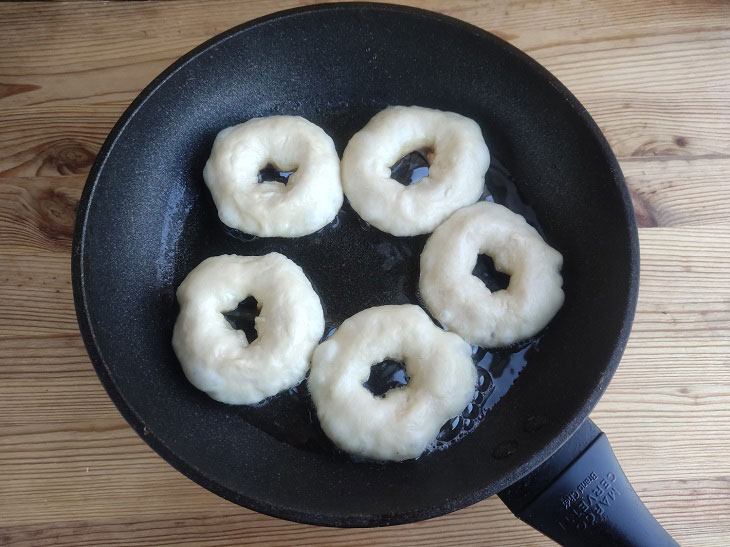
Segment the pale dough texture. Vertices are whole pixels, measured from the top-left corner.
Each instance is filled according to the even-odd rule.
[[[471,356],[471,347],[457,335],[438,329],[420,307],[412,305],[390,305],[366,309],[345,320],[332,336],[315,349],[308,384],[321,426],[330,439],[343,450],[359,456],[381,460],[404,460],[420,456],[446,421],[462,412],[473,396],[477,375]],[[410,380],[407,385],[387,392],[384,397],[376,397],[362,384],[369,379],[371,367],[387,358],[403,362]]]
[[[319,298],[301,268],[282,254],[271,253],[264,256],[223,255],[206,259],[189,273],[177,290],[180,312],[174,327],[172,345],[185,374],[191,383],[217,401],[232,404],[253,404],[301,382],[308,369],[310,357],[324,331],[323,312]],[[231,327],[222,313],[235,309],[241,301],[253,295],[261,309],[255,320],[257,338],[249,345],[244,333]]]
[[[354,210],[366,221],[382,231],[398,236],[411,236],[430,232],[456,210],[476,202],[482,193],[490,160],[490,156],[479,126],[475,121],[455,113],[417,107],[394,106],[379,112],[349,142],[344,152],[341,164],[343,189]],[[429,175],[414,184],[406,186],[391,178],[391,167],[409,152],[425,148],[431,149]]]
[[[471,343],[486,347],[507,345],[533,335],[545,327],[563,304],[564,296],[560,271],[562,266],[562,255],[547,244],[523,217],[498,204],[487,202],[480,202],[456,212],[435,230],[428,240],[421,255],[419,288],[422,300],[436,319]],[[491,257],[497,270],[510,275],[509,287],[492,293],[482,281],[472,274],[479,254],[485,254]]]
[[[212,195],[222,222],[231,227],[253,235],[265,237],[297,237],[313,233],[333,220],[343,203],[343,194],[340,180],[339,159],[332,140],[322,129],[301,117],[291,116],[272,116],[264,118],[255,118],[239,125],[227,128],[218,133],[203,173],[204,179]],[[258,173],[270,164],[282,171],[296,171],[290,175],[286,184],[275,181],[258,182]]]

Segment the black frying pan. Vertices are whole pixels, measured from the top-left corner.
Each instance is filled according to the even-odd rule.
[[[247,23],[218,36],[184,56],[150,84],[119,120],[97,157],[80,204],[73,249],[73,282],[79,322],[88,351],[104,386],[131,426],[166,460],[196,482],[231,501],[280,518],[331,526],[372,526],[402,523],[438,516],[498,492],[516,514],[561,542],[672,544],[629,487],[601,433],[586,418],[605,389],[618,364],[630,330],[638,288],[639,251],[631,204],[619,167],[602,134],[581,105],[555,78],[524,54],[487,32],[451,18],[416,9],[376,4],[339,4],[286,11]],[[308,237],[296,239],[252,239],[223,227],[202,180],[202,169],[218,130],[255,116],[300,114],[327,130],[341,153],[349,138],[376,112],[390,104],[413,104],[458,112],[479,121],[493,156],[512,174],[521,202],[530,208],[548,241],[564,254],[565,305],[542,335],[523,372],[477,428],[450,448],[408,462],[383,464],[351,461],[318,437],[305,388],[285,393],[257,409],[217,403],[188,384],[169,345],[177,308],[173,292],[187,273],[205,257],[222,253],[259,254],[279,250],[302,266],[322,299],[329,328],[367,306],[417,301],[418,257],[426,237],[394,238],[363,226],[346,203],[336,223]],[[493,194],[496,201],[508,201],[515,196]]]

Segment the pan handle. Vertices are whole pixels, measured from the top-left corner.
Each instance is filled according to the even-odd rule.
[[[500,498],[517,517],[563,546],[631,546],[635,547],[676,546],[677,542],[668,534],[645,507],[625,476],[605,436],[591,420],[587,419],[573,436],[550,458],[535,470],[500,493]]]

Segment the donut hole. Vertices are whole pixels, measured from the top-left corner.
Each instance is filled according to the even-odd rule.
[[[412,151],[401,158],[391,167],[391,178],[406,186],[416,183],[429,175],[430,164],[429,159],[433,153],[433,149],[429,148],[423,148],[421,149]]]
[[[257,300],[252,295],[240,302],[236,308],[232,310],[222,313],[232,328],[243,331],[250,345],[258,336],[255,326],[255,320],[260,312],[260,307]]]
[[[371,367],[369,379],[362,385],[374,395],[378,397],[383,397],[390,391],[407,385],[410,379],[407,373],[404,363],[399,361],[387,358]]]
[[[286,185],[290,176],[296,171],[296,169],[290,170],[282,170],[270,163],[259,171],[258,176],[258,183],[269,182],[277,182]]]
[[[510,281],[510,276],[496,269],[492,258],[485,254],[479,254],[475,265],[471,273],[483,282],[490,291],[493,292],[506,289],[509,285]]]

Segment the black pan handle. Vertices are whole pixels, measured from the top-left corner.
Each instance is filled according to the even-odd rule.
[[[622,546],[643,547],[676,546],[677,542],[668,534],[645,507],[625,476],[605,436],[589,418],[568,441],[550,458],[535,470],[500,493],[500,498],[517,517],[563,546]]]

